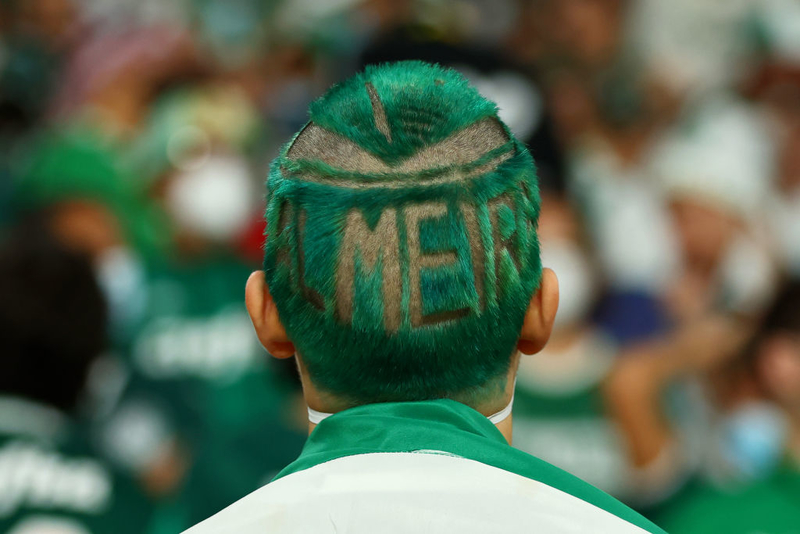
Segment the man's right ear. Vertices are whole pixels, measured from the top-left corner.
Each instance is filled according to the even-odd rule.
[[[259,270],[252,273],[248,279],[246,286],[245,297],[246,307],[259,340],[266,350],[273,356],[280,359],[289,358],[295,354],[295,347],[288,337],[279,317],[277,308],[265,280],[264,272]]]

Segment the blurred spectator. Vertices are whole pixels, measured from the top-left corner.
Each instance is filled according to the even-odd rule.
[[[540,62],[547,61],[548,100],[551,104],[558,134],[567,146],[570,195],[586,218],[590,236],[595,243],[602,274],[614,292],[623,295],[658,295],[665,286],[675,262],[674,244],[659,188],[652,175],[651,160],[654,147],[665,128],[675,118],[677,104],[665,92],[662,86],[643,69],[641,62],[624,48],[627,18],[633,2],[607,0],[573,1],[565,2],[536,2],[548,17],[555,17],[541,33],[561,36],[550,45],[571,52],[568,58],[554,62],[559,53],[545,54]],[[584,40],[597,41],[593,46]]]
[[[673,272],[672,286],[667,295],[669,308],[676,321],[685,323],[711,311],[757,315],[769,299],[776,279],[775,265],[762,241],[758,221],[762,220],[773,167],[773,153],[767,141],[768,133],[758,115],[741,104],[722,101],[711,101],[694,114],[688,125],[662,144],[654,158],[654,167],[668,198],[682,265]]]
[[[761,103],[766,111],[770,127],[770,138],[774,143],[777,154],[777,168],[775,186],[770,192],[768,203],[768,223],[778,250],[779,259],[788,271],[796,275],[800,272],[800,242],[797,238],[800,227],[800,62],[793,64],[780,58],[768,59],[753,74],[749,84],[749,93]]]
[[[759,2],[751,0],[738,0],[730,2],[719,2],[712,0],[680,0],[669,2],[661,2],[657,0],[640,0],[632,3],[630,34],[630,47],[642,58],[646,69],[676,92],[683,95],[717,91],[737,81],[737,77],[743,74],[741,67],[751,41],[748,37],[749,24],[755,8]]]
[[[0,342],[3,348],[0,377],[0,455],[1,472],[0,527],[4,532],[21,534],[36,532],[143,532],[147,526],[151,506],[133,483],[120,475],[93,453],[85,426],[77,416],[80,398],[91,367],[105,348],[106,310],[102,293],[95,280],[90,262],[85,257],[63,247],[38,223],[16,228],[4,242],[0,254]]]
[[[797,526],[800,514],[800,419],[800,285],[795,281],[786,285],[780,292],[754,337],[741,357],[722,364],[715,377],[714,399],[717,415],[715,423],[709,430],[714,447],[704,465],[706,478],[688,485],[669,503],[658,517],[664,528],[673,533],[714,532],[740,533],[765,532],[789,532]]]
[[[700,430],[709,407],[706,397],[713,384],[711,373],[720,362],[740,349],[750,321],[757,318],[770,298],[778,276],[768,252],[763,249],[752,223],[762,212],[770,169],[770,152],[763,142],[758,120],[747,108],[716,100],[694,115],[691,127],[677,131],[660,144],[653,157],[653,166],[667,197],[677,242],[676,255],[681,264],[672,269],[669,288],[661,294],[672,323],[672,330],[632,347],[617,363],[607,384],[608,405],[624,432],[633,464],[637,498],[651,503],[665,498],[698,468],[708,444]]]
[[[158,219],[147,203],[147,198],[136,188],[133,170],[123,162],[116,147],[107,143],[97,131],[79,124],[40,135],[29,149],[24,161],[19,163],[15,190],[16,208],[20,213],[48,206],[56,210],[55,230],[66,241],[99,261],[109,249],[128,243],[134,250],[147,256],[159,254],[164,245]]]
[[[112,77],[111,87],[137,102],[136,106],[118,106],[119,100],[106,101],[96,92],[72,114],[70,126],[43,137],[29,156],[16,190],[20,211],[45,206],[52,212],[53,230],[64,243],[90,256],[109,303],[114,357],[105,361],[94,377],[93,436],[107,457],[136,477],[151,496],[170,500],[158,510],[156,532],[179,531],[251,491],[297,455],[304,435],[291,429],[293,383],[283,384],[285,373],[273,371],[257,343],[244,310],[242,286],[253,266],[240,257],[240,241],[262,209],[252,163],[246,159],[258,142],[260,131],[251,102],[235,85],[196,79],[190,87],[133,94]],[[136,68],[136,62],[113,68],[124,74]],[[165,66],[158,79],[170,78],[176,73]],[[197,492],[181,492],[183,487],[197,488]]]
[[[158,512],[159,532],[177,531],[217,511],[263,483],[297,455],[304,440],[302,429],[293,429],[293,383],[286,383],[284,374],[268,366],[267,355],[258,344],[244,309],[242,284],[254,266],[239,255],[239,241],[262,209],[252,164],[245,158],[259,133],[252,104],[235,87],[210,82],[168,92],[154,105],[136,153],[140,171],[164,217],[170,245],[163,258],[146,266],[144,285],[138,290],[146,302],[140,321],[119,349],[131,375],[131,387],[105,425],[102,438],[109,455],[141,476],[150,491],[168,498],[168,504]],[[129,439],[145,422],[154,439],[137,442]]]
[[[520,52],[530,61],[538,63],[547,69],[564,66],[591,73],[599,72],[614,61],[622,41],[627,0],[533,0],[524,3],[526,7],[521,26],[525,30],[523,40],[519,46],[526,48]]]
[[[43,117],[50,99],[57,90],[56,80],[60,73],[62,61],[68,54],[78,35],[77,10],[72,0],[14,0],[3,4],[2,13],[7,25],[0,46],[2,50],[2,72],[0,80],[0,135],[3,144],[18,141],[21,134],[28,133]]]
[[[623,69],[617,75],[609,77],[596,89],[582,81],[576,74],[561,73],[552,87],[553,107],[559,131],[567,141],[570,173],[569,196],[585,218],[587,231],[594,245],[600,278],[607,286],[608,291],[600,304],[600,322],[619,342],[625,344],[651,336],[664,328],[665,318],[659,300],[679,262],[676,244],[665,202],[652,168],[652,153],[662,131],[664,119],[645,81],[633,72]]]
[[[134,133],[148,113],[148,106],[168,84],[202,74],[203,68],[191,36],[184,31],[160,25],[150,27],[122,27],[114,31],[89,33],[71,55],[59,83],[59,90],[51,105],[53,116],[60,119],[73,119],[78,115],[101,129],[101,133],[115,141],[128,138]]]

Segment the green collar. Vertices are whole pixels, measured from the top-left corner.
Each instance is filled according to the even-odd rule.
[[[467,457],[462,450],[464,437],[471,437],[470,443],[490,443],[494,445],[507,446],[505,439],[499,431],[485,416],[463,404],[450,400],[444,400],[395,403],[381,403],[358,406],[332,415],[320,422],[309,437],[299,458],[278,474],[277,478],[341,457],[377,452],[406,452],[420,450],[438,450]]]
[[[431,401],[369,404],[349,409],[322,420],[309,437],[299,458],[279,473],[276,479],[343,457],[361,454],[424,451],[438,451],[484,463],[546,484],[605,510],[649,532],[664,532],[640,515],[598,489],[555,467],[508,445],[501,433],[486,417],[466,405],[447,399]]]

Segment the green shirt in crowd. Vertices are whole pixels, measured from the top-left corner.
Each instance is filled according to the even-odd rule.
[[[514,407],[513,445],[566,471],[619,498],[627,497],[629,466],[621,434],[605,412],[601,386],[613,362],[615,347],[611,341],[597,331],[589,331],[566,350],[557,354],[551,354],[546,350],[533,356],[522,356],[517,379]]]
[[[300,390],[292,386],[286,374],[279,373],[255,336],[243,302],[244,286],[252,267],[230,256],[208,260],[166,265],[150,269],[145,278],[143,292],[146,296],[141,319],[121,348],[130,375],[128,390],[106,427],[106,451],[135,472],[147,465],[151,455],[156,455],[165,440],[177,440],[190,464],[180,487],[167,497],[166,512],[159,510],[159,517],[170,517],[163,532],[179,530],[217,511],[267,482],[282,468],[298,456],[306,437],[303,418],[298,425],[290,419]],[[132,427],[143,435],[145,425],[154,439],[137,444],[124,438]]]
[[[18,398],[0,397],[0,532],[8,534],[37,534],[43,532],[63,534],[139,534],[147,530],[151,516],[151,505],[134,482],[121,475],[94,454],[84,438],[79,425],[55,409]]]

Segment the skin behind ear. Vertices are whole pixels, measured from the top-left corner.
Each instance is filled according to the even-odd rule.
[[[550,337],[558,308],[559,294],[558,280],[554,272],[548,268],[544,268],[539,288],[530,301],[524,320],[517,347],[523,354],[535,354],[543,349]]]
[[[278,311],[265,280],[264,271],[255,271],[249,277],[246,285],[245,296],[246,307],[259,340],[266,350],[273,356],[280,359],[289,358],[295,354],[295,347],[288,337],[279,317]]]

